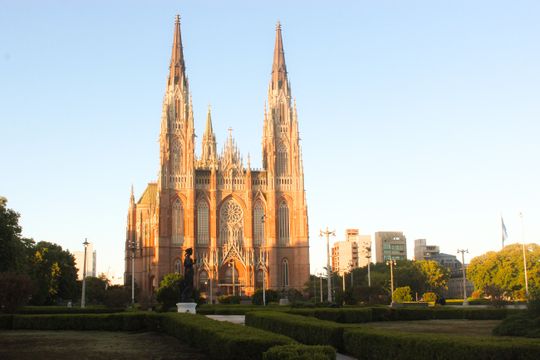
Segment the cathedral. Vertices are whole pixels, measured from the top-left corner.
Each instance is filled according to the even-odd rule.
[[[218,151],[209,108],[199,156],[195,152],[194,114],[184,58],[179,15],[175,20],[172,52],[161,116],[159,174],[156,182],[150,182],[137,202],[132,188],[128,212],[125,248],[125,281],[128,286],[133,276],[137,287],[144,296],[156,290],[162,278],[169,273],[183,273],[184,251],[193,248],[194,268],[194,285],[206,298],[221,295],[250,295],[263,287],[280,291],[292,288],[300,290],[309,279],[309,247],[307,207],[304,186],[304,177],[296,108],[291,99],[291,90],[286,68],[280,23],[277,24],[271,76],[262,126],[262,169],[251,169],[249,155],[245,164],[230,131],[220,154]]]

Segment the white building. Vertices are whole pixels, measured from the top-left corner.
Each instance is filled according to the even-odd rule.
[[[93,248],[92,243],[87,246],[86,256],[87,254],[86,263],[86,276],[97,277],[96,262],[96,252]],[[75,265],[78,270],[78,280],[83,280],[84,256],[84,250],[82,251],[74,251],[73,253],[75,260]]]
[[[353,268],[367,266],[367,265],[371,258],[371,235],[360,235],[358,229],[347,229],[346,232],[344,241],[335,242],[332,248],[332,267],[333,271],[337,272],[341,275],[346,272],[348,272]]]

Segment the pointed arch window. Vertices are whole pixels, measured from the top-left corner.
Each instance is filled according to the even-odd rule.
[[[178,273],[177,274],[181,273],[182,266],[181,261],[180,259],[176,259],[174,263],[174,273]]]
[[[278,211],[279,245],[285,246],[289,245],[290,239],[290,230],[289,211],[288,204],[284,201],[282,201],[279,206]]]
[[[172,219],[172,245],[182,245],[184,237],[184,219],[183,208],[182,204],[178,198],[173,204]]]
[[[197,245],[208,245],[209,241],[209,210],[208,203],[204,200],[199,200],[197,207]]]
[[[257,201],[254,207],[253,214],[253,245],[257,247],[264,244],[264,215],[265,217],[263,205],[261,201]]]
[[[280,142],[277,151],[276,167],[276,171],[278,175],[287,175],[288,173],[288,151],[286,145],[282,142]]]
[[[283,259],[282,262],[282,280],[281,278],[282,286],[284,287],[288,287],[289,285],[289,266],[288,261],[287,259]]]

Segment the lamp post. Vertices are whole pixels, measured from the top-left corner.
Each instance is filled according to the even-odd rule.
[[[330,262],[330,254],[329,239],[330,235],[335,236],[335,231],[329,231],[327,226],[325,231],[321,230],[320,231],[320,236],[326,236],[327,246],[327,267],[328,295],[328,302],[331,303],[332,301],[332,295],[331,276],[332,270]]]
[[[323,277],[324,273],[322,272],[320,272],[316,275],[318,275],[320,283],[320,301],[322,304],[323,300]]]
[[[266,270],[266,266],[265,245],[265,236],[264,232],[265,226],[264,228],[265,222],[265,215],[261,215],[262,231],[262,241],[261,245],[262,251],[261,250],[262,270],[263,274],[262,275],[262,286],[263,306],[267,305],[266,304],[265,283]]]
[[[82,287],[81,304],[81,308],[85,308],[86,284],[86,270],[87,250],[88,244],[86,237],[84,242],[83,243],[84,247],[84,251],[83,270],[83,276]]]
[[[135,275],[134,272],[135,268],[134,263],[135,265],[135,258],[137,246],[137,244],[135,240],[131,240],[128,244],[129,248],[130,251],[131,249],[131,302],[133,307],[135,303],[135,278],[134,280]]]
[[[232,259],[228,264],[229,268],[230,266],[232,270],[232,295],[235,296],[235,275],[234,262]]]
[[[396,261],[390,258],[390,260],[386,261],[386,265],[389,265],[390,267],[391,285],[391,307],[393,307],[395,306],[394,297],[394,282],[393,271],[393,267],[396,266]]]
[[[528,285],[527,264],[526,258],[525,243],[524,227],[523,214],[524,213],[520,212],[521,223],[522,233],[522,248],[523,260],[524,272],[525,288],[527,299],[529,294]]]
[[[351,277],[351,288],[353,291],[354,287],[354,279],[353,274],[354,266],[354,262],[355,261],[351,260],[349,262],[349,269]]]
[[[468,249],[458,249],[457,252],[462,254],[462,268],[463,296],[463,306],[467,306],[468,305],[466,289],[466,280],[465,267],[464,254],[467,253],[468,253]]]
[[[364,248],[364,249],[366,253],[366,257],[368,260],[367,268],[368,280],[368,287],[371,287],[371,277],[370,273],[371,253],[371,245],[369,246]]]

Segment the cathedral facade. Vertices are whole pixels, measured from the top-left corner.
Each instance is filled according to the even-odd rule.
[[[183,52],[179,16],[175,22],[171,60],[161,116],[159,173],[157,181],[149,184],[137,202],[132,189],[128,214],[125,248],[125,283],[130,284],[132,275],[142,294],[150,294],[167,273],[183,273],[184,250],[193,248],[195,267],[194,286],[208,297],[221,294],[250,295],[265,284],[266,289],[283,290],[294,288],[300,290],[309,278],[309,248],[307,207],[304,186],[304,177],[296,108],[292,103],[290,84],[288,80],[280,24],[277,25],[271,77],[268,92],[268,107],[264,109],[262,144],[263,164],[260,170],[251,169],[249,156],[245,165],[230,131],[221,153],[217,152],[216,138],[213,131],[211,114],[208,110],[200,157],[195,154],[195,136],[193,111]]]

